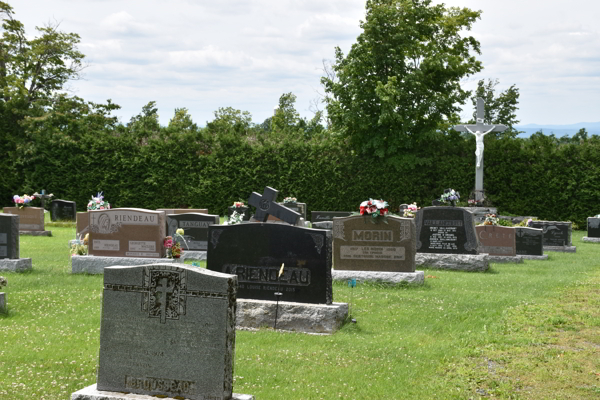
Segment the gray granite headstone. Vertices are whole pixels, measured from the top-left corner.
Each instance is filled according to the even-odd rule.
[[[163,396],[202,400],[229,400],[232,394],[235,338],[236,294],[237,276],[182,265],[164,264],[151,265],[124,267],[117,266],[105,268],[97,389],[101,391],[126,392],[156,396]]]
[[[19,216],[10,214],[0,214],[0,259],[19,259]]]
[[[186,250],[201,251],[206,251],[208,246],[208,225],[218,225],[220,221],[219,215],[214,215],[195,213],[185,213],[183,214],[171,214],[167,215],[167,235],[172,236],[172,238],[181,244],[182,249]],[[176,234],[176,230],[180,228],[184,230],[184,241]]]

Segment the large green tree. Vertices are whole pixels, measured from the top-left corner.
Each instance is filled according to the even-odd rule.
[[[504,91],[497,93],[496,88],[500,81],[497,80],[488,79],[488,81],[483,80],[479,80],[477,88],[471,99],[475,110],[473,114],[473,119],[468,123],[474,123],[476,118],[476,100],[479,96],[485,100],[485,111],[484,122],[487,124],[504,124],[509,128],[503,132],[493,132],[485,136],[489,137],[493,136],[500,137],[515,137],[519,133],[514,126],[520,122],[517,119],[516,112],[518,109],[519,95],[519,90],[514,84]]]
[[[338,46],[332,73],[321,79],[327,94],[327,110],[333,129],[359,151],[404,162],[416,163],[423,162],[415,154],[414,150],[431,141],[437,130],[450,119],[455,119],[460,106],[469,97],[469,93],[461,89],[460,80],[483,69],[481,64],[472,53],[480,53],[479,42],[471,36],[462,35],[480,16],[480,12],[464,8],[447,8],[442,4],[433,6],[430,0],[368,0],[366,4],[366,18],[360,25],[363,30],[347,55]]]

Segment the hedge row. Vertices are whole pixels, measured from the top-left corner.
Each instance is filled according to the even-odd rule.
[[[202,132],[161,134],[154,138],[140,138],[123,129],[73,137],[55,131],[30,138],[27,146],[16,146],[14,156],[3,160],[3,167],[18,174],[2,181],[2,206],[10,206],[12,195],[44,189],[59,198],[76,201],[78,210],[83,211],[92,194],[102,190],[113,207],[134,207],[152,209],[167,207],[208,208],[211,213],[224,215],[228,206],[238,199],[247,200],[252,191],[260,192],[268,185],[280,190],[280,197],[293,196],[306,203],[309,210],[357,210],[360,202],[371,197],[386,199],[396,211],[399,204],[417,202],[421,206],[427,206],[448,187],[460,190],[464,201],[474,184],[475,140],[453,134],[440,136],[430,146],[405,155],[404,160],[416,160],[392,165],[379,159],[358,156],[336,140],[300,141],[256,144],[244,139],[221,142],[207,139]],[[554,138],[536,134],[529,139],[486,138],[484,183],[488,197],[501,213],[538,216],[543,219],[570,220],[582,225],[587,217],[600,212],[600,141],[597,136],[581,143],[560,144]],[[19,165],[11,165],[9,159],[19,160]]]

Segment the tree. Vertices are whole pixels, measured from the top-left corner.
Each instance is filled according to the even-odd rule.
[[[479,81],[475,93],[471,99],[474,107],[476,107],[476,101],[479,96],[485,100],[485,113],[484,122],[487,124],[504,124],[509,128],[503,132],[493,132],[489,134],[498,137],[516,137],[519,132],[513,126],[519,123],[516,116],[516,111],[518,110],[519,90],[514,84],[504,91],[496,95],[494,90],[500,81],[489,79],[487,83],[483,80]],[[473,120],[469,123],[474,123],[476,119],[476,108],[473,114]]]
[[[282,94],[279,100],[279,104],[271,120],[271,131],[286,133],[290,133],[290,129],[295,130],[296,126],[300,120],[300,116],[295,107],[296,97],[292,92]]]
[[[198,131],[198,126],[193,121],[187,109],[188,108],[176,108],[174,112],[174,116],[169,122],[168,129],[177,132],[183,132]]]
[[[443,5],[431,5],[431,0],[368,0],[366,4],[366,18],[360,25],[363,30],[346,57],[338,46],[335,62],[332,66],[333,72],[321,80],[327,94],[326,102],[328,114],[334,130],[358,151],[384,157],[393,156],[414,163],[420,161],[410,154],[433,135],[439,126],[459,112],[458,104],[463,104],[470,94],[460,87],[460,80],[482,69],[482,65],[470,52],[480,53],[479,41],[470,36],[461,36],[461,31],[469,28],[480,16],[480,12],[464,8],[447,8]]]
[[[24,102],[25,107],[29,107],[37,101],[49,99],[54,92],[62,89],[69,80],[78,79],[84,67],[82,63],[84,56],[76,47],[80,40],[79,34],[71,33],[65,33],[58,30],[59,24],[49,24],[43,28],[37,27],[39,36],[32,39],[27,38],[23,24],[14,18],[13,8],[9,4],[0,1],[0,15],[4,16],[2,23],[2,35],[0,43],[0,97],[5,103],[17,98]]]

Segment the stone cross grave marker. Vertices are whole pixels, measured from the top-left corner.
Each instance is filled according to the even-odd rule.
[[[254,217],[254,219],[260,222],[266,222],[270,214],[292,225],[296,224],[300,216],[300,213],[294,211],[280,204],[276,203],[278,192],[275,188],[265,187],[262,197],[259,193],[253,192],[247,203],[257,208]]]
[[[494,132],[502,132],[509,128],[504,125],[499,124],[495,125],[488,125],[484,124],[485,110],[485,103],[483,99],[479,97],[477,100],[477,105],[476,124],[472,125],[457,125],[452,128],[455,130],[461,132],[467,132],[476,136],[476,170],[475,193],[475,200],[479,200],[483,199],[483,169],[484,137],[487,133]]]

